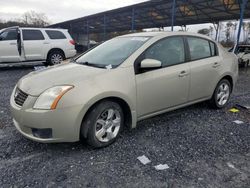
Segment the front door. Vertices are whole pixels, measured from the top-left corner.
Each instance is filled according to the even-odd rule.
[[[19,51],[18,38],[18,29],[16,28],[12,28],[14,29],[7,29],[0,33],[0,62],[18,62],[22,59],[21,58]]]
[[[159,41],[154,44],[143,53],[140,61],[144,59],[154,59],[158,60],[162,62],[162,68],[154,70],[142,70],[138,72],[136,76],[137,94],[137,111],[139,118],[150,114],[156,112],[188,102],[188,96],[190,76],[190,71],[189,64],[185,62],[185,51],[183,39],[182,37],[170,37]]]

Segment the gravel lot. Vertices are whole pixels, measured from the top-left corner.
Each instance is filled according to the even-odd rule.
[[[8,70],[0,70],[0,187],[186,187],[211,187],[242,188],[250,186],[250,111],[240,109],[239,113],[227,112],[230,108],[239,103],[250,105],[250,69],[242,69],[237,87],[227,108],[222,110],[215,110],[209,109],[206,103],[202,103],[168,113],[140,122],[138,127],[132,131],[125,130],[115,144],[107,148],[95,150],[82,143],[40,144],[26,139],[17,132],[12,122],[9,107],[9,99],[13,88],[18,79],[33,70],[28,68],[22,69],[13,68]],[[145,154],[152,162],[146,165],[141,164],[137,157]],[[154,166],[159,164],[168,164],[169,169],[162,171],[156,171]],[[240,120],[245,123],[238,125],[232,121]]]

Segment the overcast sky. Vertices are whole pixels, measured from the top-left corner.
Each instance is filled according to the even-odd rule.
[[[0,0],[0,19],[6,20],[19,18],[24,12],[28,11],[33,10],[37,12],[45,13],[49,19],[51,23],[55,23],[88,15],[125,6],[147,1],[148,0]]]
[[[45,13],[49,20],[51,24],[73,19],[96,13],[105,11],[134,4],[147,1],[148,0],[0,0],[0,19],[5,20],[11,20],[18,19],[25,12],[33,10],[40,13]],[[203,24],[201,25],[194,25],[188,26],[188,31],[192,32],[196,32],[202,28],[207,28],[213,24]],[[179,27],[175,27],[175,30],[179,30]],[[166,28],[166,30],[170,30],[170,28]]]

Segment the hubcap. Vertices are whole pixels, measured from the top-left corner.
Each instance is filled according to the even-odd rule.
[[[51,63],[54,64],[59,64],[63,61],[63,57],[59,54],[55,54],[53,55],[52,55],[51,59]]]
[[[222,106],[226,104],[229,98],[230,94],[230,88],[228,84],[226,83],[222,83],[219,87],[217,94],[217,101],[220,106]]]
[[[121,123],[121,116],[119,111],[115,109],[111,108],[106,110],[98,117],[98,118],[95,125],[95,135],[97,139],[101,142],[108,142],[116,137],[120,129]]]

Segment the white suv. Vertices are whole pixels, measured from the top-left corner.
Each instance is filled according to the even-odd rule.
[[[70,35],[67,30],[62,29],[40,28],[30,28],[10,27],[12,28],[7,28],[0,31],[0,63],[13,63],[20,62],[39,61],[43,61],[47,65],[53,65],[59,63],[65,59],[73,57],[76,53],[75,47],[75,43]]]

